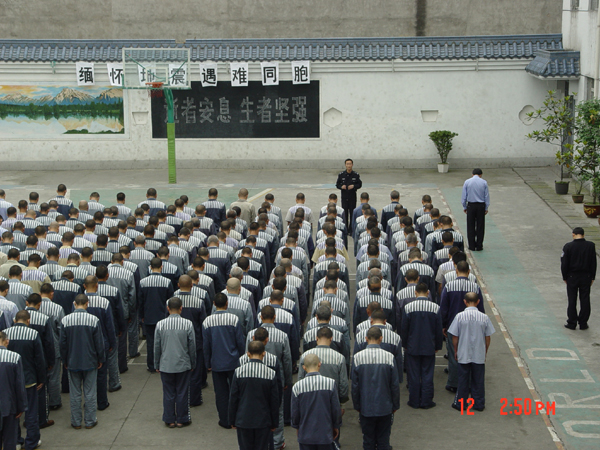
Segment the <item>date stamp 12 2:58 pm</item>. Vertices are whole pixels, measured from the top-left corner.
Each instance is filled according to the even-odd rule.
[[[519,416],[520,415],[555,415],[556,406],[554,401],[545,403],[541,401],[536,401],[529,398],[513,398],[515,399],[500,398],[500,415],[506,416],[511,415]],[[474,415],[475,413],[471,410],[475,401],[471,398],[467,399],[459,399],[458,404],[460,407],[461,415]]]

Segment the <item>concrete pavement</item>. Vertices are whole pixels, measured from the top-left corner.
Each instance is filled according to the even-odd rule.
[[[570,449],[596,448],[600,442],[600,420],[596,396],[600,377],[600,335],[596,293],[592,291],[592,315],[589,331],[569,331],[562,327],[566,312],[566,295],[559,268],[561,246],[571,238],[569,227],[511,170],[486,170],[484,177],[489,181],[492,203],[486,225],[485,251],[474,253],[474,265],[495,309],[487,302],[486,309],[496,329],[486,366],[486,411],[471,416],[461,415],[449,407],[453,396],[445,390],[444,360],[440,354],[436,363],[435,387],[437,407],[431,410],[414,410],[406,406],[407,390],[401,389],[401,408],[395,417],[392,438],[394,448],[464,448],[466,441],[471,448],[505,449],[509,448],[548,449],[563,446]],[[7,199],[15,204],[32,190],[38,191],[42,200],[50,198],[57,184],[63,182],[70,188],[72,201],[86,199],[92,190],[100,191],[102,203],[111,204],[116,192],[122,190],[127,194],[129,207],[142,201],[147,187],[157,187],[160,198],[172,199],[187,192],[193,205],[204,198],[209,187],[218,186],[224,201],[232,201],[239,187],[248,187],[253,196],[270,188],[282,210],[293,205],[296,192],[305,192],[308,206],[315,210],[326,204],[328,194],[334,191],[335,174],[328,171],[259,171],[179,170],[180,184],[173,188],[166,184],[166,171],[143,171],[33,172],[0,172],[0,187],[8,191]],[[94,449],[148,448],[170,446],[181,448],[237,448],[235,432],[218,428],[211,379],[209,389],[204,390],[205,404],[192,410],[193,426],[179,430],[168,430],[161,422],[162,394],[159,376],[146,373],[144,355],[130,363],[130,370],[122,376],[123,390],[109,395],[111,406],[98,414],[100,425],[92,430],[74,431],[69,425],[68,396],[63,396],[64,408],[50,415],[58,424],[42,432],[43,448],[67,448],[84,446]],[[465,218],[460,205],[460,187],[470,171],[453,171],[444,175],[426,170],[362,171],[357,167],[372,203],[379,209],[389,202],[389,190],[400,189],[402,203],[412,212],[419,206],[422,194],[431,194],[435,206],[455,216],[459,228],[465,235]],[[556,415],[547,423],[539,416],[500,415],[501,399],[529,398],[533,395],[544,401],[556,401]],[[349,402],[346,406],[341,441],[343,448],[361,449],[361,434],[357,415]],[[293,428],[286,428],[286,441],[289,449],[298,449]],[[551,169],[534,169],[540,178],[554,182]],[[263,195],[253,202],[258,206]]]

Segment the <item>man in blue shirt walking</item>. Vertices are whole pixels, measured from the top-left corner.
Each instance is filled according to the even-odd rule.
[[[487,215],[490,201],[488,186],[487,182],[481,178],[483,173],[481,169],[477,168],[472,171],[473,176],[464,182],[461,200],[464,212],[467,214],[467,224],[468,246],[471,251],[479,251],[483,250],[483,243],[485,228],[485,215]]]

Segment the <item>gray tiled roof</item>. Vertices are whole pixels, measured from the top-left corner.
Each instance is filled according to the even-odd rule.
[[[222,62],[236,61],[295,60],[332,61],[406,60],[449,60],[483,58],[488,59],[531,59],[537,50],[562,50],[562,36],[558,34],[536,35],[449,37],[348,38],[298,39],[190,40],[178,45],[174,40],[59,40],[52,41],[40,40],[0,40],[0,62],[42,62],[46,61],[65,62],[82,61],[97,62],[118,61],[122,60],[122,48],[135,47],[152,49],[161,48],[191,48],[191,61],[208,60]]]
[[[481,58],[532,58],[534,51],[541,49],[562,49],[562,36],[559,34],[549,35],[498,36],[452,37],[366,38],[331,39],[249,40],[189,40],[185,43],[191,46],[192,60],[230,61],[235,60],[253,61],[274,60],[353,61],[360,60],[391,60],[395,59],[414,60],[466,59]]]
[[[525,70],[533,75],[546,78],[550,77],[557,78],[568,78],[580,76],[580,53],[577,51],[551,50],[540,50],[535,53],[535,59],[527,66]]]
[[[97,62],[115,62],[122,61],[122,48],[152,48],[177,47],[175,40],[55,40],[18,40],[2,39],[0,43],[0,61],[7,62],[72,62],[76,61]]]

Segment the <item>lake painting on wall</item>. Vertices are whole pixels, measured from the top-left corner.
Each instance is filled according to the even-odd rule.
[[[125,134],[123,96],[123,89],[107,86],[81,87],[17,85],[2,85],[0,89],[0,136],[5,138],[34,137],[50,137],[60,135],[114,135],[121,135]]]

